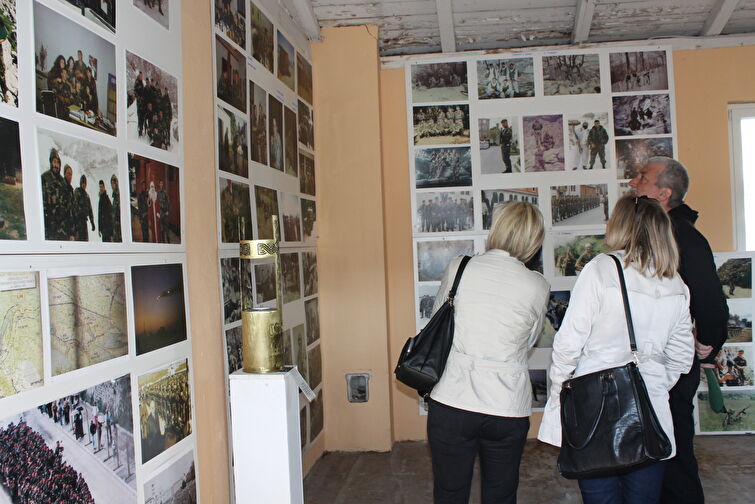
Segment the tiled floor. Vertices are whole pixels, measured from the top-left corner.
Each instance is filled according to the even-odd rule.
[[[317,462],[305,480],[305,504],[419,504],[432,503],[432,478],[428,448],[425,442],[404,442],[396,444],[391,453],[329,453]],[[755,436],[699,436],[696,440],[696,449],[707,502],[733,504],[752,503],[755,489]],[[561,478],[555,467],[558,449],[535,441],[528,441],[522,460],[518,498],[519,504],[566,503],[581,503],[576,482]],[[476,476],[470,503],[479,504],[479,484]]]

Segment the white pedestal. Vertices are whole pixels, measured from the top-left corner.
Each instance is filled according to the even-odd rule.
[[[235,493],[235,503],[240,504],[303,504],[303,488],[300,435],[299,389],[290,372],[263,374],[253,374],[237,371],[230,375],[231,418],[232,428]]]

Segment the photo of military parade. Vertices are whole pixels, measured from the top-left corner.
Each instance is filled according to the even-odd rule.
[[[487,230],[491,227],[494,209],[498,205],[510,201],[520,201],[530,203],[537,206],[539,201],[538,194],[538,188],[534,187],[527,188],[488,189],[481,191],[482,215],[483,230]]]
[[[24,183],[22,169],[22,160],[20,147],[19,126],[17,122],[0,117],[0,150],[3,154],[0,163],[0,240],[25,240],[27,236],[23,191]]]
[[[553,236],[553,242],[555,266],[555,274],[562,277],[577,276],[582,270],[587,263],[599,254],[607,251],[604,242],[604,235],[576,235],[572,233],[555,233]]]
[[[533,58],[524,58],[481,60],[477,61],[478,99],[491,99],[525,97],[531,97],[535,95],[534,86]]]
[[[515,116],[505,116],[507,117],[478,118],[479,134],[479,142],[481,169],[481,174],[514,173],[521,173],[520,140],[520,131],[519,118]]]
[[[551,348],[553,345],[553,340],[556,333],[559,329],[564,317],[569,304],[571,291],[566,290],[562,291],[550,291],[545,318],[542,331],[535,344],[535,348]]]
[[[412,94],[412,101],[416,103],[429,102],[465,101],[469,99],[468,92],[467,63],[462,61],[434,64],[420,64],[411,66]]]
[[[465,255],[474,255],[474,241],[470,239],[463,239],[461,240],[451,240],[417,241],[417,250],[416,254],[417,260],[418,281],[422,282],[429,281],[441,281],[447,266],[452,259],[458,256]]]
[[[608,120],[608,113],[601,113],[588,112],[581,114],[571,114],[566,117],[567,124],[568,142],[566,165],[566,171],[601,169],[607,169],[606,145],[609,141],[609,135],[606,127]]]
[[[217,130],[218,136],[218,168],[222,171],[245,178],[249,175],[248,163],[247,124],[245,116],[237,114],[231,110],[222,106],[218,106],[218,126]]]
[[[440,105],[436,106],[422,106],[414,107],[413,115],[414,135],[414,145],[422,145],[469,144],[469,127],[469,105]]]
[[[219,36],[215,35],[216,43],[215,42],[216,53],[217,97],[243,113],[246,109],[246,90],[247,86],[246,69],[246,58],[230,44]]]
[[[610,53],[609,57],[611,80],[611,91],[616,92],[646,91],[655,90],[668,90],[668,74],[666,58],[666,51],[638,51],[636,52]]]
[[[149,480],[144,485],[144,498],[146,504],[196,504],[197,500],[196,479],[196,472],[193,451],[189,451],[171,464],[168,468]]]
[[[449,232],[456,232],[469,230],[474,227],[474,209],[472,193],[468,191],[448,191],[444,192],[424,192],[416,194],[415,232],[420,233]]]
[[[214,11],[215,27],[216,31],[226,36],[235,43],[243,50],[246,49],[246,2],[241,2],[229,0],[215,0]]]
[[[178,86],[176,78],[148,61],[126,50],[126,75],[128,87],[127,104],[128,138],[171,152],[180,151],[179,129]]]
[[[171,345],[187,339],[186,309],[184,294],[183,269],[182,263],[135,266],[131,268],[136,354],[139,355]]]
[[[250,196],[249,186],[244,183],[240,183],[221,177],[219,178],[220,200],[221,240],[224,243],[237,243],[241,240],[252,239],[252,222]]]
[[[523,117],[525,172],[564,171],[564,158],[563,117],[559,115],[543,115],[539,116],[527,116]]]
[[[616,136],[627,136],[661,134],[670,134],[672,129],[671,121],[670,98],[668,94],[659,94],[655,95],[645,95],[613,96],[614,131]]]
[[[133,0],[133,5],[157,22],[166,29],[170,29],[170,0]]]
[[[276,61],[277,67],[277,78],[293,91],[296,91],[295,82],[295,68],[296,52],[292,44],[286,38],[278,29],[277,34],[277,47],[278,49]]]
[[[18,106],[18,64],[17,45],[16,22],[16,0],[0,0],[0,103],[4,103],[12,106]]]
[[[415,149],[415,170],[416,188],[429,188],[463,186],[472,186],[472,169],[470,147],[456,147],[455,148]]]
[[[609,208],[606,184],[584,185],[551,186],[551,210],[553,226],[596,225],[604,224],[608,220],[609,214]]]
[[[651,157],[660,156],[669,157],[673,157],[673,146],[671,137],[658,137],[660,138],[626,139],[621,139],[616,141],[616,152],[618,175],[619,179],[631,179],[637,176],[639,169],[643,167]]]
[[[182,239],[181,228],[181,196],[179,171],[177,167],[137,155],[128,153],[132,241],[137,242],[171,244],[180,244]]]

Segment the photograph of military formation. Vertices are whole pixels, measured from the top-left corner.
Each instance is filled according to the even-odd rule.
[[[636,52],[611,53],[609,57],[611,80],[611,91],[616,92],[663,90],[668,89],[668,74],[666,58],[666,51],[639,51]]]
[[[274,51],[274,27],[270,21],[255,4],[254,2],[250,2],[251,12],[251,53],[252,57],[265,67],[271,73],[273,73]]]
[[[553,235],[554,260],[555,264],[555,274],[562,277],[577,276],[582,270],[587,263],[599,254],[607,251],[604,242],[604,235],[576,235],[572,233],[557,233]]]
[[[727,343],[748,343],[752,342],[752,325],[753,317],[752,306],[749,301],[732,300],[728,302],[729,312],[729,317],[727,327],[728,336]]]
[[[269,133],[269,166],[277,170],[284,171],[285,153],[283,123],[283,104],[271,94],[268,95],[269,101],[269,117],[268,121]]]
[[[246,178],[249,173],[248,161],[247,128],[247,123],[244,116],[236,114],[233,110],[218,105],[218,144],[217,148],[218,154],[218,168],[222,171]]]
[[[414,107],[413,115],[414,135],[414,145],[470,144],[469,105],[439,105],[437,106],[422,106]]]
[[[673,158],[673,146],[671,137],[658,137],[660,138],[628,139],[621,139],[616,141],[616,156],[619,179],[631,179],[637,176],[639,169],[643,167],[651,157],[662,156]]]
[[[131,267],[131,273],[133,300],[133,315],[136,347],[136,354],[140,355],[155,350],[166,347],[187,339],[186,309],[184,295],[183,269],[180,263],[164,264],[137,266]]]
[[[302,240],[301,229],[301,207],[298,195],[286,193],[281,193],[281,199],[280,204],[283,222],[283,241],[292,242],[298,242]]]
[[[23,196],[23,179],[19,132],[19,126],[17,122],[6,119],[0,117],[0,150],[1,154],[0,163],[0,240],[25,240],[27,236]]]
[[[609,135],[606,127],[608,120],[608,113],[601,113],[587,112],[582,114],[570,114],[566,116],[568,139],[566,166],[566,171],[601,169],[607,169],[606,145],[609,141]]]
[[[599,54],[570,54],[568,55],[546,56],[542,58],[544,91],[545,96],[560,95],[598,94],[601,92]]]
[[[516,173],[521,172],[520,151],[520,129],[519,118],[515,116],[498,116],[490,118],[478,118],[479,134],[479,146],[481,169],[481,174]]]
[[[227,362],[227,368],[229,375],[243,367],[242,344],[242,339],[243,335],[241,326],[238,326],[225,331],[226,354]]]
[[[442,280],[445,270],[451,260],[457,256],[468,255],[474,255],[474,241],[470,239],[463,239],[461,240],[450,240],[418,241],[416,255],[417,261],[418,281],[422,282],[429,281],[438,281]]]
[[[298,137],[300,142],[306,147],[310,149],[314,149],[314,129],[312,111],[303,101],[298,100]]]
[[[455,232],[471,230],[474,226],[474,205],[471,191],[448,191],[446,192],[428,192],[416,193],[416,203],[415,232],[420,233]]]
[[[317,294],[318,290],[317,258],[316,252],[312,251],[302,251],[302,265],[304,281],[304,297],[308,297]]]
[[[319,302],[317,297],[304,301],[305,313],[305,319],[307,335],[306,339],[307,344],[311,344],[320,339],[319,308]]]
[[[189,451],[174,462],[166,469],[146,482],[144,486],[144,495],[145,503],[176,504],[193,504],[197,503],[196,474],[193,451]]]
[[[229,43],[216,34],[216,45],[215,43],[216,53],[217,97],[242,112],[246,110],[246,60],[244,56]]]
[[[418,284],[417,288],[418,302],[418,310],[420,323],[423,325],[432,318],[433,309],[437,293],[439,288],[439,284],[428,284],[424,283],[422,284]]]
[[[411,66],[412,102],[417,103],[428,102],[465,101],[469,100],[468,89],[467,63],[462,61],[433,64],[420,64]]]
[[[277,32],[277,47],[278,49],[276,62],[277,66],[277,78],[293,91],[296,91],[295,80],[295,70],[296,52],[293,46],[279,30]]]
[[[526,97],[531,97],[535,95],[534,84],[533,57],[521,58],[482,60],[477,61],[478,99],[492,99]]]
[[[551,291],[549,297],[542,331],[535,344],[535,348],[551,348],[553,345],[553,340],[555,335],[558,331],[563,320],[570,300],[570,291],[566,290],[562,291]]]
[[[181,198],[179,168],[171,165],[134,154],[128,153],[132,241],[136,242],[170,244],[180,244],[182,239],[181,226]]]
[[[289,175],[296,177],[298,176],[298,146],[297,131],[298,125],[295,111],[288,107],[284,107],[284,151],[285,155],[284,168],[284,172]]]
[[[523,123],[525,172],[564,171],[564,164],[563,115],[541,115],[539,116],[523,116]]]
[[[305,100],[308,104],[313,104],[313,90],[312,69],[312,65],[303,58],[301,54],[297,54],[296,69],[297,67],[297,85],[298,95]]]
[[[231,180],[219,177],[220,197],[221,242],[226,243],[237,243],[241,240],[245,240],[252,239],[252,220],[249,185],[243,183],[235,182]]]
[[[224,324],[230,324],[241,319],[241,292],[240,259],[237,257],[228,257],[220,259],[221,280],[224,310]]]
[[[301,212],[302,216],[303,242],[308,243],[317,237],[316,224],[316,201],[305,198],[301,198]]]
[[[230,0],[215,0],[214,13],[215,27],[216,31],[226,36],[244,50],[246,49],[246,6],[247,2],[242,2]]]
[[[748,257],[736,258],[726,258],[719,256],[715,256],[715,262],[717,269],[717,274],[722,285],[725,297],[729,299],[744,298],[752,298],[752,259]]]
[[[579,185],[551,186],[551,210],[553,226],[598,225],[604,224],[608,220],[609,214],[609,207],[606,183],[596,185]]]
[[[537,187],[531,187],[527,188],[488,189],[481,191],[482,215],[483,230],[487,230],[491,227],[494,209],[498,205],[510,201],[520,201],[533,204],[537,207],[539,200],[539,192]]]
[[[668,94],[657,94],[655,95],[645,95],[613,96],[614,132],[616,136],[627,136],[661,134],[671,134],[671,119],[670,98]]]
[[[166,29],[170,29],[170,0],[133,0],[133,5],[157,22]]]
[[[254,271],[256,294],[256,303],[261,304],[275,299],[276,295],[276,288],[275,267],[274,263],[254,264]]]
[[[308,153],[300,151],[299,156],[299,172],[300,192],[307,195],[316,196],[315,170],[314,163],[314,156]]]
[[[283,303],[288,303],[300,299],[301,295],[300,270],[299,253],[280,253],[281,263],[282,289],[282,297]]]
[[[430,188],[464,186],[472,186],[472,169],[470,147],[454,147],[452,148],[422,149],[415,149],[415,179],[416,188]]]
[[[4,103],[12,106],[18,106],[18,61],[17,48],[16,19],[16,0],[0,0],[0,103]]]
[[[275,189],[268,188],[261,186],[255,186],[255,200],[256,206],[257,228],[258,239],[273,239],[273,227],[272,216],[280,216],[278,203],[277,192]],[[279,219],[278,224],[278,233],[279,239],[282,239],[280,232],[281,223]]]
[[[250,151],[252,161],[268,165],[267,109],[267,94],[265,90],[252,81],[249,81],[250,106],[249,117],[251,123],[250,140]]]

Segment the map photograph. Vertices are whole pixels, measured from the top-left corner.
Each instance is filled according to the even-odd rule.
[[[136,266],[132,267],[132,286],[134,306],[134,323],[136,338],[136,354],[139,355],[183,341],[187,338],[186,317],[183,283],[182,264],[158,264],[156,265]]]

